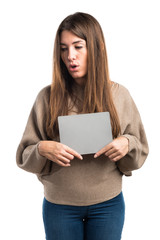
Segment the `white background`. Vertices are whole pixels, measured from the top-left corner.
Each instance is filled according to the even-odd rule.
[[[87,12],[94,16],[100,23],[104,32],[108,54],[110,74],[112,80],[120,83],[128,88],[136,103],[140,112],[150,146],[150,154],[144,166],[139,170],[134,172],[132,177],[124,178],[123,190],[126,203],[126,218],[122,240],[160,239],[159,223],[160,207],[160,196],[159,192],[160,178],[159,170],[160,166],[159,150],[160,118],[159,110],[160,98],[160,65],[160,13],[159,0],[135,0],[83,1],[63,0],[59,1],[43,0],[1,0],[0,5],[0,115],[0,145],[1,151],[0,196],[0,238],[4,240],[14,239],[19,240],[36,240],[45,239],[43,226],[42,215],[43,187],[33,174],[25,172],[16,166],[15,158],[16,150],[21,138],[32,105],[40,89],[51,83],[52,67],[52,53],[55,34],[59,24],[66,16],[77,11]]]

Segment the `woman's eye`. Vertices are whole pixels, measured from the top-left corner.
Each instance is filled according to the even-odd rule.
[[[63,52],[67,50],[67,48],[61,48],[62,53]]]
[[[79,49],[83,48],[81,47],[83,46],[77,46],[74,48]]]

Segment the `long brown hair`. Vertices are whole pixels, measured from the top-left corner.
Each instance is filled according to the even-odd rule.
[[[100,25],[95,18],[88,14],[79,12],[65,18],[60,25],[57,31],[55,39],[53,59],[53,78],[51,86],[49,109],[47,120],[47,130],[48,136],[52,138],[58,134],[58,130],[57,117],[61,115],[68,115],[68,99],[69,97],[73,98],[72,91],[72,87],[74,80],[68,72],[66,67],[61,58],[60,53],[60,40],[62,31],[66,30],[70,31],[77,36],[85,40],[87,47],[88,64],[87,79],[85,84],[83,104],[81,113],[90,113],[108,111],[110,112],[112,129],[113,137],[117,137],[120,132],[120,125],[118,116],[113,102],[110,87],[111,89],[111,82],[109,76],[108,64],[107,55],[103,33]]]

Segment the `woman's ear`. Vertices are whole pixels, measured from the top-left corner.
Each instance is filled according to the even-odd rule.
[[[104,50],[104,42],[100,42],[102,43],[100,45],[102,50]]]

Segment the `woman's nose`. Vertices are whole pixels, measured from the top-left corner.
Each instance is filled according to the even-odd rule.
[[[68,54],[68,60],[71,61],[76,59],[76,54],[74,50],[73,49],[69,49]]]

